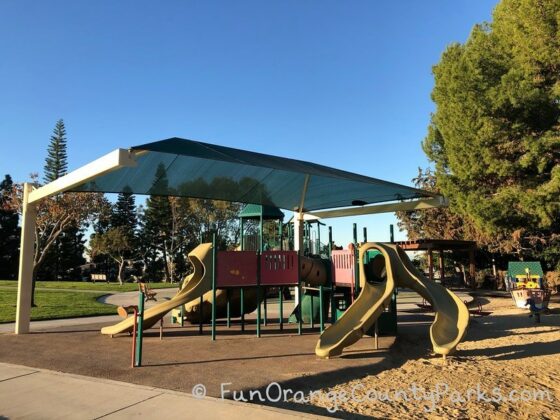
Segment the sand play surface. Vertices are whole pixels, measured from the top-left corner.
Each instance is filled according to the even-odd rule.
[[[364,416],[380,418],[477,418],[484,419],[539,418],[560,419],[560,313],[558,303],[551,303],[552,314],[543,317],[540,325],[528,316],[528,312],[513,307],[511,299],[485,298],[487,302],[484,309],[494,311],[492,315],[484,317],[471,317],[471,324],[465,341],[460,344],[458,353],[444,361],[441,357],[428,354],[418,354],[418,347],[426,348],[425,328],[418,337],[409,330],[399,338],[391,351],[399,360],[391,357],[386,370],[329,388],[323,389],[313,405],[340,409],[333,415],[352,418]]]

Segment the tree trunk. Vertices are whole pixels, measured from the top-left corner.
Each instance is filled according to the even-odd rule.
[[[39,266],[35,266],[33,267],[32,276],[32,280],[31,299],[31,307],[37,307],[37,305],[35,303],[35,293],[36,279]]]
[[[118,262],[119,266],[118,273],[118,280],[120,285],[122,286],[123,284],[123,277],[122,277],[124,269],[125,262],[124,258]]]
[[[163,244],[163,252],[164,266],[165,280],[166,282],[170,282],[170,276],[168,263],[167,256],[166,246],[167,245]]]

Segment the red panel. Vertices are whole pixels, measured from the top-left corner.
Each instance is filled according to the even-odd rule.
[[[216,273],[217,287],[252,286],[257,285],[257,266],[258,260],[257,254],[253,251],[218,251]]]
[[[332,250],[332,258],[334,278],[335,284],[338,286],[354,286],[355,272],[355,260],[353,251],[349,250]]]
[[[261,284],[266,285],[298,285],[298,255],[296,251],[264,251],[261,256]]]

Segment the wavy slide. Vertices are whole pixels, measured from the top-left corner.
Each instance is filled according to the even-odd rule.
[[[212,243],[206,243],[198,246],[187,255],[194,267],[194,272],[185,279],[183,288],[170,300],[163,302],[145,310],[143,322],[143,329],[148,329],[154,325],[166,314],[173,309],[197,298],[212,289],[211,273],[212,261]],[[130,316],[119,323],[112,326],[102,328],[101,333],[111,335],[132,331],[134,319]]]
[[[469,311],[463,302],[453,293],[444,287],[426,278],[412,263],[404,251],[395,245],[375,243],[365,243],[360,248],[360,278],[362,290],[358,298],[338,320],[324,331],[315,347],[317,356],[324,358],[340,355],[344,348],[358,341],[363,335],[372,326],[383,311],[393,292],[394,287],[406,287],[411,288],[432,304],[436,315],[430,329],[430,336],[435,354],[450,355],[465,335],[469,321]],[[368,266],[363,265],[364,255],[369,249],[376,249],[381,252]]]

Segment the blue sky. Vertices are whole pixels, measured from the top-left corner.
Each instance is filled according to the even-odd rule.
[[[63,117],[67,126],[70,169],[76,168],[118,147],[126,147],[175,136],[306,160],[408,185],[419,167],[429,165],[420,147],[434,106],[429,97],[433,84],[431,69],[449,43],[465,41],[474,24],[490,19],[496,0],[380,1],[46,1],[5,1],[0,2],[0,174],[9,173],[17,181],[27,180],[29,173],[42,171],[48,141],[56,120]],[[368,239],[388,240],[388,225],[396,221],[392,214],[338,220],[332,223],[338,243],[351,240],[352,221],[369,228]],[[397,233],[397,239],[405,239],[404,233]]]

